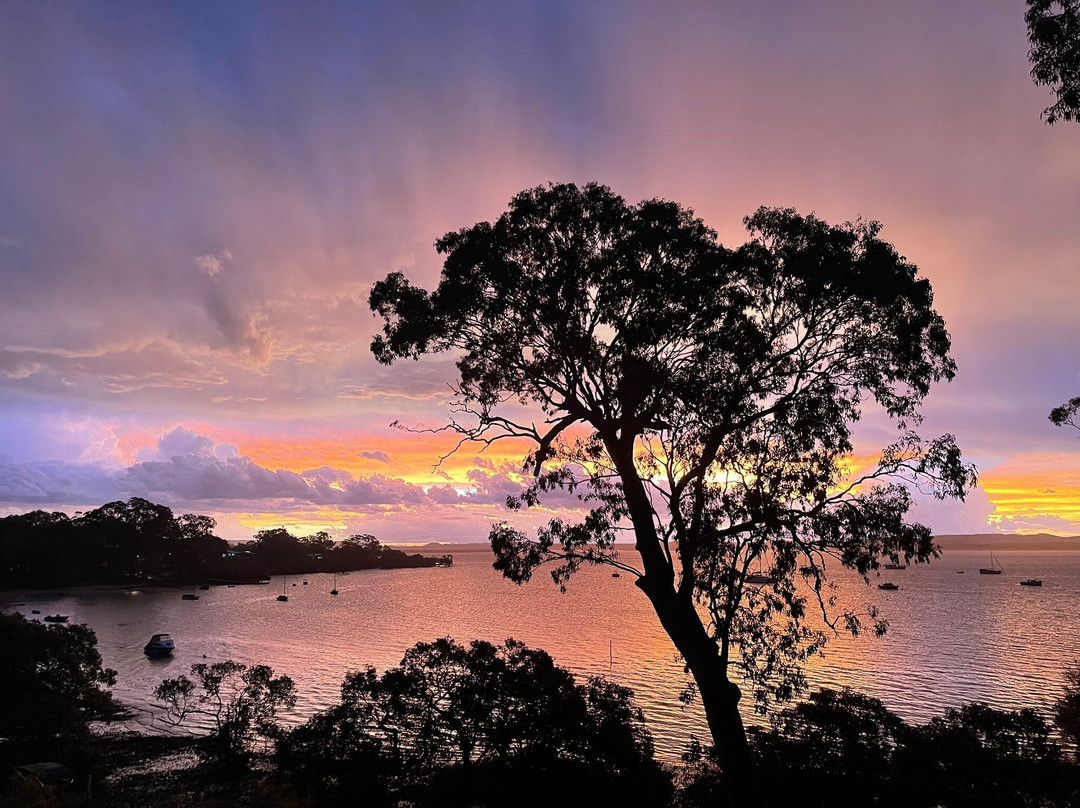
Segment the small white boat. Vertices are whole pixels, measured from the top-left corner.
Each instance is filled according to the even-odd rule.
[[[173,640],[169,634],[154,634],[144,647],[144,654],[151,657],[160,656],[167,656],[172,654],[175,648]]]

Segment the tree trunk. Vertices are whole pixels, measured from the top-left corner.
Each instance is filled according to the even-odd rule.
[[[616,439],[608,442],[608,449],[623,483],[624,493],[636,538],[636,548],[641,555],[645,573],[636,583],[649,599],[664,629],[682,656],[695,680],[712,737],[716,758],[723,774],[723,788],[729,807],[767,806],[768,802],[756,781],[753,760],[738,705],[741,695],[739,688],[729,680],[716,643],[709,635],[690,597],[676,591],[674,571],[664,555],[654,524],[652,507],[634,467],[632,443]]]
[[[712,738],[716,759],[723,773],[723,789],[729,805],[738,808],[745,806],[767,806],[768,802],[756,780],[754,763],[739,709],[741,694],[739,687],[728,679],[715,643],[708,635],[693,605],[680,598],[671,586],[661,586],[659,592],[653,592],[647,573],[637,584],[650,599],[663,627],[684,659],[695,681]]]

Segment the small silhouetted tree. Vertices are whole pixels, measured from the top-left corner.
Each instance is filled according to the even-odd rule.
[[[192,679],[185,675],[162,681],[155,690],[154,696],[165,705],[167,722],[177,725],[192,715],[209,716],[215,724],[211,734],[200,750],[207,759],[225,766],[240,766],[246,763],[257,739],[274,739],[280,733],[275,721],[278,711],[291,709],[296,703],[295,685],[289,676],[274,677],[273,669],[265,665],[249,666],[230,660],[211,664],[199,663],[191,666]]]
[[[1055,94],[1056,102],[1044,110],[1043,117],[1049,125],[1059,120],[1080,121],[1080,0],[1028,0],[1025,17],[1030,45],[1029,58],[1032,64],[1031,75],[1037,85],[1049,87]]]
[[[562,585],[584,563],[609,564],[630,573],[693,674],[719,759],[739,805],[761,797],[745,791],[753,770],[731,669],[741,672],[761,707],[805,687],[801,662],[820,649],[826,635],[807,626],[811,604],[834,627],[857,632],[867,616],[883,631],[875,611],[833,613],[827,570],[832,563],[869,574],[883,557],[923,563],[936,554],[929,528],[904,521],[913,500],[900,480],[919,480],[940,496],[962,496],[974,478],[950,435],[927,443],[906,429],[919,421],[919,405],[933,383],[954,373],[944,321],[934,310],[930,284],[879,235],[876,222],[835,225],[785,209],[761,209],[745,220],[751,239],[738,249],[724,248],[705,224],[675,203],[654,200],[631,205],[602,185],[541,187],[518,194],[500,219],[448,234],[435,243],[445,259],[439,287],[430,294],[395,272],[374,285],[369,302],[385,323],[371,348],[382,363],[453,349],[458,355],[457,400],[448,429],[468,441],[526,440],[534,447],[525,463],[534,480],[511,506],[531,506],[557,487],[577,492],[589,513],[577,524],[556,517],[532,539],[503,523],[489,534],[498,570],[522,584],[541,563],[556,561],[553,577]],[[872,401],[897,421],[902,433],[871,468],[847,474],[852,426]],[[614,538],[628,526],[643,566],[637,570],[619,559]],[[767,570],[771,586],[747,582],[759,568]]]

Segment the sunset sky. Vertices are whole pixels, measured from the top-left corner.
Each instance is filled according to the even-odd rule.
[[[435,471],[447,439],[392,431],[390,421],[436,426],[445,420],[452,357],[380,367],[367,348],[378,326],[366,303],[371,284],[397,268],[430,289],[441,267],[431,244],[445,232],[499,216],[513,193],[548,181],[603,182],[631,201],[660,196],[693,208],[732,247],[745,240],[741,219],[761,205],[792,207],[834,222],[868,217],[930,279],[952,336],[958,376],[930,393],[921,432],[954,433],[982,483],[963,505],[921,502],[916,515],[940,533],[1080,531],[1080,432],[1052,427],[1047,413],[1080,391],[1080,125],[1041,123],[1051,93],[1031,84],[1021,0],[866,2],[500,2],[279,3],[5,2],[0,44],[0,515],[38,508],[76,511],[134,495],[219,518],[219,534],[236,540],[264,527],[373,533],[386,541],[482,541],[518,482],[520,448],[460,453]],[[891,437],[873,417],[860,431],[859,454],[870,455]]]

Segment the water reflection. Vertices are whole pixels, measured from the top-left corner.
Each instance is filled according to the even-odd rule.
[[[304,717],[336,700],[345,672],[370,663],[381,669],[398,664],[405,650],[418,641],[444,636],[500,642],[510,637],[547,650],[559,663],[582,675],[604,674],[634,688],[664,757],[677,756],[691,734],[709,737],[699,704],[683,707],[677,698],[687,679],[668,637],[661,631],[646,599],[627,576],[615,580],[607,570],[583,570],[564,595],[542,574],[523,588],[507,582],[491,569],[487,552],[455,553],[454,568],[358,571],[337,579],[338,596],[331,596],[332,575],[308,574],[309,586],[290,588],[288,603],[277,602],[281,579],[266,586],[213,587],[194,601],[181,600],[181,589],[78,589],[67,594],[7,593],[0,605],[5,610],[70,613],[71,622],[87,622],[97,633],[104,662],[118,671],[116,695],[139,710],[140,724],[157,728],[151,693],[161,679],[185,673],[192,663],[230,658],[249,664],[264,663],[295,679],[300,697],[293,721]],[[984,553],[955,551],[931,565],[886,573],[901,589],[890,592],[865,587],[855,575],[839,579],[840,603],[855,606],[877,603],[891,624],[885,639],[836,637],[809,670],[812,687],[848,685],[881,699],[907,720],[924,720],[950,706],[979,699],[1001,708],[1031,706],[1046,711],[1061,692],[1063,670],[1080,655],[1080,552],[999,553],[1005,576],[979,576]],[[172,634],[177,648],[172,658],[147,659],[142,648],[153,633]],[[1018,586],[1027,576],[1044,578],[1041,589]]]

